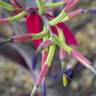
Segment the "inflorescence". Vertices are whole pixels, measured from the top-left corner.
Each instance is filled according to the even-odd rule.
[[[5,45],[3,44],[10,43],[25,42],[31,40],[32,40],[33,43],[36,49],[36,53],[33,59],[33,69],[35,68],[37,59],[38,59],[38,54],[42,54],[41,66],[41,70],[36,82],[32,91],[31,96],[33,96],[35,95],[38,88],[42,85],[44,85],[43,88],[44,90],[45,82],[45,78],[48,73],[49,68],[51,67],[53,58],[55,54],[55,49],[56,51],[57,46],[59,46],[59,57],[61,64],[62,70],[60,74],[62,74],[63,78],[63,84],[66,88],[68,81],[68,79],[71,79],[72,73],[72,69],[69,67],[65,67],[67,66],[64,60],[67,53],[82,63],[85,67],[90,69],[90,70],[96,74],[96,72],[94,68],[90,65],[91,63],[88,59],[83,56],[80,52],[78,52],[74,46],[78,46],[78,43],[72,32],[66,23],[68,21],[72,19],[77,16],[80,16],[81,14],[90,13],[96,13],[96,10],[94,9],[78,9],[74,11],[69,11],[81,0],[66,0],[54,3],[48,4],[46,4],[41,0],[34,0],[34,2],[36,1],[37,7],[29,8],[25,8],[25,9],[15,0],[10,0],[11,4],[9,4],[1,0],[0,1],[0,7],[4,8],[12,12],[15,12],[16,14],[16,15],[11,17],[5,18],[0,19],[0,24],[2,24],[14,22],[19,22],[20,19],[25,18],[26,27],[28,31],[28,33],[21,35],[12,36],[12,37],[7,39],[0,43],[0,45]],[[60,6],[64,6],[64,8],[61,12],[57,17],[54,17],[51,11],[49,12],[48,9],[53,9],[58,7]],[[44,93],[43,96],[45,96],[45,91],[42,93]],[[50,13],[51,12],[51,15]]]

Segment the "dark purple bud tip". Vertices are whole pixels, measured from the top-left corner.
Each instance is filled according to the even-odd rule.
[[[46,96],[46,90],[45,81],[44,79],[42,86],[42,96]]]
[[[12,39],[8,39],[0,42],[0,46],[2,46],[8,43],[12,42]]]
[[[90,9],[86,11],[90,13],[95,13],[96,15],[96,9]]]
[[[49,73],[48,76],[54,79],[58,79],[59,78],[63,75],[64,71],[62,68],[61,71],[59,73],[55,74]]]
[[[38,59],[40,55],[40,53],[37,53],[33,56],[32,61],[32,69],[35,70],[38,60]]]
[[[85,9],[81,12],[86,13],[91,13],[96,14],[96,9]]]
[[[36,67],[38,58],[38,55],[34,55],[36,56],[33,56],[32,61],[32,65],[33,71]]]
[[[72,79],[73,75],[72,77],[72,69],[70,68],[66,70],[66,74],[68,78],[68,79]]]

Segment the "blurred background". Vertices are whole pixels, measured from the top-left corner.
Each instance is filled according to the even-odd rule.
[[[34,56],[35,52],[35,50],[31,42],[26,42],[26,43],[19,44],[21,43],[15,44],[7,44],[3,46],[0,46],[0,96],[30,96],[31,91],[33,87],[36,76],[38,76],[39,67],[37,67],[37,69],[34,73],[29,72],[26,68],[26,66],[24,67],[20,66],[22,65],[26,65],[26,64],[31,68],[32,57]],[[51,79],[53,78],[47,77],[46,80],[47,96],[57,96],[96,96],[96,78],[94,74],[89,70],[84,67],[78,62],[70,57],[67,57],[66,62],[66,64],[68,64],[73,67],[74,74],[74,77],[70,83],[65,89],[63,86],[62,81],[62,77],[57,80]],[[96,70],[96,14],[85,14],[75,18],[75,19],[69,22],[67,22],[70,27],[73,31],[75,35],[78,40],[80,45],[79,49],[92,63],[92,67],[93,65]],[[25,24],[23,19],[21,22],[17,23],[15,23],[0,25],[0,41],[1,41],[5,38],[11,37],[13,35],[18,34],[22,34],[26,33],[26,29]],[[80,3],[73,9],[82,8],[86,8],[90,9],[91,8],[95,8],[96,10],[96,0],[81,0]],[[57,53],[54,59],[53,63],[53,67],[51,68],[51,72],[56,73],[56,70],[59,74],[60,70],[60,65],[58,59],[58,53]],[[35,6],[35,0],[18,0],[22,5],[23,7],[34,6]],[[14,15],[14,13],[8,11],[2,8],[0,8],[0,18],[4,18],[5,17]],[[47,3],[56,2],[61,0],[43,0]],[[57,14],[56,15],[60,12],[62,8],[59,8],[53,11]],[[38,61],[38,65],[40,65],[40,58]],[[9,0],[3,0],[5,1],[10,3]],[[38,92],[38,96],[40,96],[40,92]]]

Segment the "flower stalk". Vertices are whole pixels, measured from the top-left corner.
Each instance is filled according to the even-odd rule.
[[[36,0],[37,5],[39,9],[39,13],[40,15],[44,15],[45,13],[45,6],[42,0]]]
[[[18,9],[18,8],[13,6],[13,5],[7,3],[1,0],[0,1],[0,7],[4,8],[10,11],[14,11]]]
[[[49,4],[45,4],[45,7],[48,8],[55,8],[60,6],[64,6],[67,2],[61,1],[59,2]]]

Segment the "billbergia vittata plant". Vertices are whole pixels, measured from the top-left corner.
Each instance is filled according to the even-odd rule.
[[[25,19],[26,26],[28,33],[21,35],[17,35],[10,37],[12,38],[7,39],[0,43],[0,45],[5,45],[3,44],[10,43],[25,42],[31,40],[34,45],[36,49],[36,53],[33,59],[32,65],[34,70],[38,59],[38,55],[41,54],[42,54],[41,67],[41,69],[38,77],[36,83],[35,81],[34,87],[32,91],[31,96],[34,96],[39,87],[42,86],[43,91],[42,95],[44,96],[46,95],[45,88],[45,79],[49,69],[51,68],[53,58],[55,54],[56,48],[59,47],[59,57],[61,64],[62,70],[60,74],[62,74],[63,78],[63,85],[66,87],[68,83],[68,80],[71,79],[72,71],[70,67],[67,67],[67,66],[64,60],[66,55],[67,54],[73,57],[79,61],[87,68],[91,70],[92,72],[96,74],[96,73],[95,69],[91,66],[91,62],[86,58],[81,53],[76,50],[76,47],[78,47],[78,43],[72,32],[66,22],[71,20],[72,19],[77,16],[79,16],[82,14],[92,14],[96,13],[96,10],[94,9],[78,9],[74,11],[71,11],[71,9],[80,1],[78,0],[66,0],[49,4],[44,3],[44,1],[42,0],[34,0],[34,2],[36,2],[37,7],[32,7],[24,8],[15,0],[10,0],[11,4],[7,3],[2,0],[0,0],[0,7],[4,8],[12,12],[15,12],[16,14],[16,15],[11,17],[5,18],[0,19],[0,24],[19,22],[22,18],[26,18]],[[62,6],[64,7],[59,15],[56,17],[53,16],[52,10],[59,7]],[[51,11],[48,10],[50,9]]]

